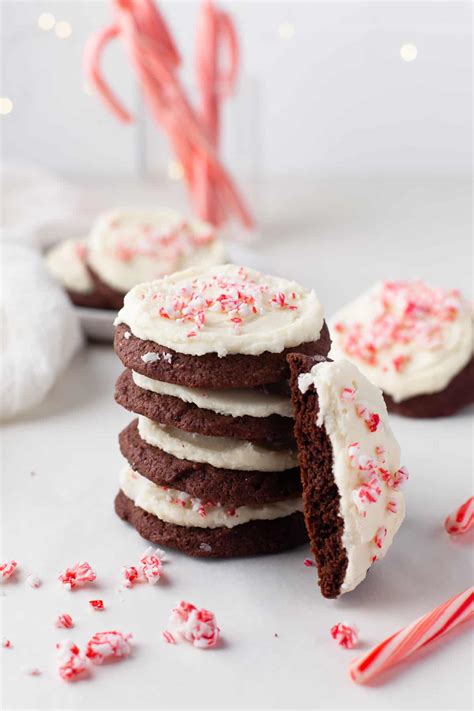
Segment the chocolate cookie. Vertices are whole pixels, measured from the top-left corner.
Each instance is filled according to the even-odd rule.
[[[185,402],[176,397],[154,393],[135,385],[131,371],[126,370],[118,378],[115,391],[115,400],[125,408],[134,413],[143,415],[162,424],[167,424],[189,432],[212,436],[231,437],[253,442],[266,444],[275,448],[286,448],[294,446],[293,419],[275,414],[267,417],[242,416],[238,417],[219,414],[210,410],[203,409],[194,404]]]
[[[445,389],[436,393],[415,396],[396,403],[391,396],[384,392],[384,398],[389,411],[406,417],[427,418],[447,417],[453,414],[474,402],[474,358],[472,358],[466,366],[453,378]]]
[[[288,550],[307,542],[307,536],[302,513],[296,513],[283,518],[266,521],[253,521],[231,528],[222,527],[213,529],[180,526],[164,522],[135,505],[121,490],[120,490],[115,500],[115,510],[119,517],[132,524],[141,536],[154,544],[171,547],[193,556],[211,558],[272,554]]]
[[[109,309],[108,301],[105,299],[94,289],[92,292],[78,292],[67,290],[66,291],[72,303],[79,307],[101,309]]]
[[[223,505],[235,507],[246,505],[260,505],[294,497],[301,493],[301,486],[298,468],[279,472],[266,472],[244,471],[217,468],[210,465],[177,458],[142,440],[138,431],[137,420],[133,420],[119,435],[120,450],[133,469],[157,485],[171,487],[185,492],[194,497],[218,502]]]
[[[101,280],[95,271],[91,269],[89,265],[86,265],[89,274],[94,284],[94,292],[97,296],[97,300],[106,305],[100,308],[107,308],[114,311],[117,311],[121,309],[123,305],[123,301],[125,294],[114,289]]]
[[[319,407],[316,390],[311,386],[303,395],[298,388],[298,376],[309,371],[318,360],[304,355],[292,354],[288,359],[291,371],[292,400],[295,413],[295,435],[297,439],[303,486],[303,496],[306,526],[310,538],[312,551],[317,563],[321,593],[328,598],[334,598],[339,595],[346,571],[348,560],[342,541],[344,522],[339,513],[340,507],[340,497],[333,473],[333,453],[331,444],[324,427],[318,427],[316,423]]]
[[[121,323],[116,330],[114,344],[115,350],[125,367],[157,380],[190,387],[214,389],[244,387],[252,387],[279,382],[289,377],[289,369],[285,357],[290,353],[295,352],[311,355],[328,355],[331,341],[325,322],[317,340],[286,349],[279,353],[265,352],[257,356],[238,354],[231,354],[221,358],[215,352],[199,356],[186,355],[161,346],[151,341],[142,340],[131,334],[126,339],[123,334],[130,333],[128,326]],[[143,360],[149,353],[156,354],[156,361]]]

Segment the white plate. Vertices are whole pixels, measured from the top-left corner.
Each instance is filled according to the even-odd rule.
[[[114,330],[113,322],[116,315],[115,311],[103,309],[79,307],[76,305],[75,310],[79,317],[81,325],[85,334],[90,340],[104,342],[113,342]],[[249,247],[241,245],[232,244],[228,246],[229,261],[240,265],[244,265],[254,269],[263,270],[262,263],[262,258]]]

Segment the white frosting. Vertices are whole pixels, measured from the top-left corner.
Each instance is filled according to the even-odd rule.
[[[318,339],[323,322],[322,308],[314,292],[287,280],[262,274],[253,270],[228,264],[210,268],[193,268],[147,284],[141,284],[127,294],[115,324],[126,323],[136,337],[155,342],[185,354],[198,355],[215,352],[221,357],[234,353],[258,355],[266,351],[278,353],[286,348]]]
[[[473,347],[472,315],[469,307],[456,291],[449,292],[431,288],[416,282],[380,282],[342,309],[331,319],[330,328],[332,340],[331,358],[336,359],[345,358],[355,363],[368,378],[398,402],[417,395],[435,393],[444,389],[456,374],[460,372],[472,357]]]
[[[61,242],[50,250],[46,256],[46,262],[49,270],[56,280],[60,282],[67,290],[79,293],[90,293],[93,289],[93,284],[85,264],[85,258],[86,252],[84,241],[70,239]]]
[[[231,510],[227,507],[193,498],[181,491],[160,487],[127,466],[121,473],[120,486],[125,495],[133,501],[135,505],[166,522],[187,527],[212,528],[224,527],[229,528],[255,520],[271,520],[285,517],[303,509],[302,502],[300,497],[260,506],[242,506]]]
[[[275,414],[290,418],[293,416],[290,398],[282,395],[268,394],[252,388],[213,390],[186,387],[151,379],[133,371],[133,379],[136,385],[143,389],[163,395],[173,396],[185,402],[194,404],[199,408],[234,417],[246,416],[259,417],[266,417]]]
[[[216,236],[212,227],[206,223],[195,220],[185,221],[179,213],[168,209],[146,210],[120,208],[104,214],[95,223],[91,231],[88,242],[88,260],[91,267],[106,284],[115,289],[124,293],[136,285],[194,265],[212,265],[224,261],[224,248],[222,243]]]
[[[267,471],[274,472],[287,470],[298,466],[298,461],[296,453],[290,450],[276,451],[242,440],[232,438],[208,436],[186,432],[170,426],[161,425],[145,417],[140,415],[138,425],[139,434],[144,441],[153,446],[157,447],[178,458],[201,463],[206,463],[218,468],[249,471]]]
[[[365,577],[374,556],[384,557],[405,515],[404,496],[387,476],[400,470],[400,450],[390,428],[386,407],[380,390],[368,381],[352,363],[344,361],[315,364],[310,373],[300,376],[299,385],[303,393],[312,383],[317,391],[319,403],[318,426],[324,425],[332,445],[334,478],[340,495],[340,514],[344,522],[342,542],[347,552],[348,564],[341,592],[347,592],[355,588]],[[380,492],[376,501],[361,507],[356,504],[355,496],[363,484],[376,475]],[[374,412],[381,418],[374,431],[369,430],[366,419]],[[380,528],[387,531],[380,549],[374,541]],[[358,408],[367,408],[361,416],[357,415]],[[371,470],[370,460],[375,468]]]

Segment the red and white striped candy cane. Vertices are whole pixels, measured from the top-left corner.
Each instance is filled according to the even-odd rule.
[[[354,661],[349,668],[350,677],[357,683],[365,684],[382,672],[400,662],[417,650],[444,635],[458,625],[474,617],[474,586],[453,597],[433,610],[406,627],[400,630],[373,648],[360,658]]]
[[[474,497],[470,497],[467,501],[462,504],[455,512],[446,518],[445,523],[445,530],[451,535],[458,535],[466,533],[470,528],[474,526]]]

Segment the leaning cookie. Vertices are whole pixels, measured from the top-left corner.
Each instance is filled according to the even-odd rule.
[[[369,382],[354,365],[346,361],[333,362],[301,355],[290,355],[292,397],[295,413],[295,428],[302,478],[305,521],[317,565],[321,592],[325,597],[334,598],[353,589],[362,582],[372,564],[385,556],[405,515],[405,503],[400,488],[409,475],[400,464],[400,451],[389,425],[386,407],[380,390]]]
[[[354,363],[372,382],[383,390],[388,410],[402,415],[421,418],[447,416],[474,402],[473,330],[471,309],[457,290],[445,290],[430,287],[420,282],[386,282],[376,283],[371,289],[341,309],[330,322],[332,340],[331,357],[336,360],[344,358]]]

